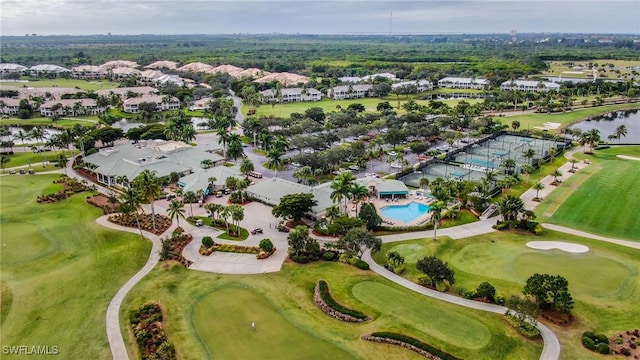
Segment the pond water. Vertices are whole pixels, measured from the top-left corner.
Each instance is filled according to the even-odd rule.
[[[41,140],[32,138],[23,140],[24,142],[21,140],[16,138],[15,135],[21,130],[25,134],[29,135],[32,127],[28,128],[18,127],[9,127],[9,131],[11,132],[12,139],[15,145],[29,144],[33,144],[41,142]],[[45,128],[44,141],[45,141],[55,134],[59,134],[60,132],[59,130],[51,128]],[[4,136],[2,140],[7,140]]]
[[[625,125],[627,129],[628,134],[620,139],[620,143],[625,144],[625,143],[630,144],[631,143],[636,144],[640,143],[640,112],[637,110],[633,110],[629,111],[623,111],[613,112],[574,124],[569,128],[578,129],[582,131],[588,131],[594,128],[600,130],[600,136],[603,141],[607,141],[607,137],[615,132],[616,128],[620,125]],[[618,139],[610,141],[615,144],[618,143]]]

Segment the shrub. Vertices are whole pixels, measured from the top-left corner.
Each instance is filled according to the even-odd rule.
[[[599,343],[597,346],[597,351],[601,354],[609,354],[610,352],[610,348],[608,344],[604,343]]]
[[[329,261],[334,261],[336,257],[336,253],[330,251],[323,253],[323,255],[322,256],[324,260]]]
[[[310,262],[310,260],[308,256],[302,255],[295,255],[290,258],[294,261],[294,262],[302,264],[306,264]]]
[[[505,317],[511,326],[518,330],[521,334],[530,339],[534,339],[541,335],[539,329],[532,324],[521,320],[515,315],[509,311],[505,315]]]
[[[619,345],[623,344],[624,341],[623,338],[619,338],[621,337],[614,339],[614,343],[618,344]]]
[[[603,334],[595,334],[594,338],[591,338],[597,343],[603,343],[608,344],[609,342],[607,337]]]
[[[271,240],[267,238],[263,239],[262,239],[259,244],[259,248],[265,252],[271,252],[273,249],[273,244]]]
[[[595,342],[589,337],[585,336],[583,336],[582,341],[583,346],[590,350],[595,350],[596,348]]]
[[[355,318],[360,319],[367,319],[367,315],[366,315],[359,311],[347,308],[336,302],[330,294],[328,284],[323,280],[318,280],[318,287],[320,295],[325,304],[334,310],[343,314],[349,315]]]
[[[369,270],[369,264],[361,260],[357,260],[356,264],[354,265],[360,269],[365,270]]]
[[[213,238],[209,236],[206,236],[202,238],[202,244],[203,246],[208,248],[213,246],[215,244]]]
[[[428,352],[433,355],[438,357],[443,360],[459,360],[456,357],[421,341],[417,339],[404,335],[395,333],[387,332],[374,332],[370,336],[396,340],[415,346],[420,349]]]
[[[445,281],[438,282],[436,285],[436,290],[440,292],[445,292],[449,289],[450,285],[448,281],[444,280]]]
[[[582,337],[587,337],[593,340],[595,338],[595,334],[591,331],[585,331],[584,333],[583,331]]]
[[[431,286],[431,279],[430,277],[425,275],[418,278],[418,284],[422,286],[428,287]]]

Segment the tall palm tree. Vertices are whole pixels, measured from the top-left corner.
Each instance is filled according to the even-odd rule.
[[[429,185],[429,179],[425,177],[421,177],[423,178],[420,178],[419,183],[420,189],[421,187],[423,191],[426,191]]]
[[[240,173],[244,175],[246,180],[249,181],[249,173],[255,170],[254,164],[247,158],[243,158],[240,165]]]
[[[62,153],[61,153],[57,155],[56,160],[56,165],[62,169],[63,169],[65,175],[67,175],[66,167],[68,163],[68,160],[66,156]]]
[[[142,197],[140,193],[136,188],[131,187],[125,189],[122,193],[120,197],[120,211],[125,215],[129,216],[133,213],[135,217],[136,223],[139,230],[141,239],[143,238],[141,226],[139,219],[138,214],[141,210]]]
[[[626,136],[628,133],[627,128],[625,124],[622,124],[618,126],[615,131],[615,134],[620,144],[621,140],[621,137],[626,137]]]
[[[349,190],[350,197],[354,200],[356,206],[356,210],[355,214],[357,217],[359,209],[358,206],[365,199],[369,196],[369,191],[367,186],[360,184],[356,182],[353,182],[350,187]]]
[[[217,178],[215,177],[209,177],[208,180],[209,187],[212,193],[213,192],[216,190],[215,183],[217,180]]]
[[[124,187],[128,187],[129,185],[129,180],[127,176],[123,175],[116,177],[116,183],[120,184]]]
[[[554,183],[559,183],[559,182],[558,178],[562,176],[562,172],[558,169],[555,169],[550,175],[554,177]]]
[[[531,148],[529,148],[523,152],[523,156],[528,159],[529,159],[529,163],[532,164],[533,158],[534,157],[536,153],[535,149]]]
[[[526,175],[527,179],[527,183],[529,182],[530,176],[534,171],[535,170],[533,166],[529,164],[523,164],[522,167],[522,172]]]
[[[227,156],[233,159],[235,164],[238,157],[242,156],[244,152],[243,150],[241,138],[239,134],[232,133],[228,135],[227,142]]]
[[[505,168],[505,173],[510,174],[514,171],[513,170],[516,166],[515,160],[513,159],[508,158],[503,160],[502,161],[500,164],[501,167]]]
[[[573,172],[577,169],[576,168],[575,164],[579,162],[580,161],[574,158],[570,158],[572,159],[569,159],[569,161],[572,165],[570,171]]]
[[[283,152],[278,149],[274,147],[268,151],[267,156],[269,159],[267,163],[267,164],[275,170],[275,176],[277,179],[277,174],[278,170],[282,165],[284,162],[282,158],[284,154]]]
[[[23,151],[26,152],[27,150],[27,148],[24,144],[26,140],[30,139],[30,138],[29,134],[24,132],[23,130],[19,130],[15,135],[14,133],[14,138],[20,140],[23,146]]]
[[[5,171],[6,164],[10,162],[11,160],[11,158],[9,156],[5,155],[0,155],[0,165],[2,169],[3,174]]]
[[[434,226],[434,235],[433,239],[436,240],[437,236],[437,232],[438,226],[442,216],[442,213],[446,207],[446,206],[445,202],[441,201],[436,201],[430,205],[430,207],[429,211],[432,215],[432,219]]]
[[[339,205],[344,199],[344,213],[347,213],[347,208],[346,201],[349,196],[349,191],[352,185],[356,179],[350,172],[342,172],[336,177],[331,185],[332,192],[330,197],[335,204],[336,201]]]
[[[504,221],[517,221],[518,215],[524,211],[524,204],[523,200],[519,197],[514,195],[506,195],[502,200],[498,202],[498,205]]]
[[[167,213],[171,219],[175,219],[177,222],[178,229],[180,227],[179,222],[180,218],[184,218],[184,213],[185,211],[183,207],[183,203],[177,200],[172,200],[167,210],[166,209]]]
[[[240,223],[244,218],[244,209],[241,205],[235,204],[230,206],[229,207],[230,215],[232,220],[234,223],[236,232],[236,236],[240,236],[241,233],[240,228]]]
[[[152,218],[152,226],[154,233],[156,230],[155,213],[154,206],[154,202],[156,198],[160,195],[161,191],[160,179],[157,176],[157,172],[145,169],[135,178],[133,182],[135,187],[146,200],[150,203]]]
[[[236,184],[238,193],[239,193],[241,205],[242,204],[244,203],[244,190],[248,187],[249,183],[244,179],[239,179]]]
[[[532,189],[536,190],[536,195],[534,200],[539,199],[539,191],[545,188],[544,184],[540,182],[538,182],[532,186]]]
[[[231,215],[231,211],[230,206],[223,206],[223,207],[219,209],[218,214],[219,214],[221,219],[225,222],[227,235],[228,233],[229,235],[229,224],[228,219]]]
[[[197,197],[194,191],[186,191],[183,195],[183,200],[184,202],[189,204],[190,208],[190,216],[193,217],[193,211],[192,206],[194,202],[197,202]]]

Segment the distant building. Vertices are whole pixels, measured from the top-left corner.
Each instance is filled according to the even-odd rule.
[[[32,66],[29,70],[30,76],[35,77],[57,77],[70,72],[70,70],[66,68],[57,65],[47,64],[43,64],[39,65]]]
[[[22,65],[10,63],[0,63],[0,74],[1,74],[22,73],[30,68],[27,67]]]
[[[316,89],[312,88],[283,88],[280,89],[281,101],[277,95],[276,90],[272,89],[268,89],[260,92],[264,98],[264,102],[276,102],[280,101],[284,103],[287,102],[312,101],[318,101],[322,99],[322,93]]]
[[[209,104],[213,99],[214,98],[207,97],[191,102],[189,105],[189,110],[192,111],[201,111],[205,110],[209,108]]]
[[[55,115],[62,116],[94,115],[97,115],[105,112],[106,108],[97,106],[95,99],[62,99],[60,100],[56,100],[48,101],[40,105],[40,112],[43,117],[50,117]]]
[[[343,85],[337,86],[329,90],[329,96],[335,99],[342,99],[363,98],[367,97],[372,86],[373,85],[367,84],[356,84],[352,85]]]
[[[395,75],[387,72],[383,73],[377,73],[369,75],[364,76],[361,78],[363,81],[367,81],[372,80],[378,78],[382,78],[393,81],[396,81],[397,79]]]
[[[112,80],[117,81],[123,81],[131,78],[135,76],[139,77],[140,73],[140,71],[136,69],[127,67],[119,67],[111,69],[107,72]]]
[[[19,107],[20,99],[12,98],[0,98],[0,113],[4,115],[17,115],[19,110]]]
[[[396,89],[404,86],[408,86],[412,85],[416,86],[418,92],[433,90],[433,83],[427,80],[417,80],[413,81],[405,81],[397,83],[391,85],[392,89]]]
[[[157,89],[147,86],[142,86],[138,87],[127,87],[108,89],[97,90],[95,93],[101,96],[110,96],[114,94],[118,95],[123,100],[128,98],[127,94],[148,95],[157,93]]]
[[[529,80],[513,80],[509,81],[506,81],[501,84],[500,89],[504,91],[512,91],[533,92],[554,90],[556,91],[560,89],[561,85],[556,83],[543,81]]]
[[[490,83],[487,79],[478,78],[460,77],[446,77],[438,80],[438,87],[443,88],[468,89],[484,89],[489,87]]]
[[[106,71],[101,68],[102,67],[91,65],[81,65],[71,69],[71,78],[91,80],[98,79],[104,79],[106,76]]]
[[[174,97],[170,96],[162,95],[144,95],[140,97],[133,97],[125,100],[123,104],[123,108],[124,112],[131,113],[139,113],[139,105],[143,103],[154,103],[156,106],[156,111],[176,110],[180,110],[180,103],[178,99]]]

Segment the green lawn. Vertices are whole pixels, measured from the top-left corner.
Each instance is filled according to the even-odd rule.
[[[365,272],[344,264],[320,262],[308,265],[284,264],[281,272],[258,275],[221,275],[190,271],[179,266],[159,266],[136,286],[125,300],[121,320],[126,321],[129,311],[147,301],[160,301],[166,310],[166,326],[169,337],[183,359],[217,358],[230,359],[252,358],[250,351],[260,351],[260,359],[323,359],[327,358],[398,359],[420,359],[418,355],[401,348],[362,341],[360,336],[376,331],[396,331],[415,337],[463,358],[521,359],[538,358],[542,345],[541,341],[529,341],[517,335],[498,315],[475,311],[431,299],[390,282],[369,271]],[[316,279],[326,279],[335,299],[345,306],[359,310],[374,317],[373,321],[358,324],[344,323],[329,317],[321,312],[312,301],[312,293]],[[132,334],[127,330],[130,352],[135,357]],[[250,330],[250,323],[256,321],[257,330]]]
[[[350,104],[357,103],[364,105],[366,111],[375,112],[378,103],[388,101],[394,108],[398,109],[398,98],[393,96],[382,99],[378,98],[351,99],[341,100],[324,99],[316,102],[298,102],[270,105],[268,104],[257,107],[257,116],[266,116],[289,117],[291,113],[304,113],[306,109],[314,107],[320,107],[327,113],[336,111],[340,108],[346,109]],[[455,106],[460,100],[441,100],[450,106]],[[409,100],[404,95],[399,98],[400,106]],[[416,100],[417,104],[428,105],[429,100]],[[464,100],[472,104],[479,102],[475,99],[466,99]],[[243,105],[242,110],[245,115],[250,107]],[[399,110],[401,114],[405,110]]]
[[[146,261],[151,247],[149,242],[140,240],[136,235],[106,230],[95,223],[95,218],[103,214],[100,210],[85,204],[85,194],[79,194],[56,204],[37,204],[35,197],[61,190],[61,185],[51,184],[59,175],[34,175],[30,176],[3,176],[0,180],[0,189],[2,197],[0,204],[0,236],[2,244],[1,260],[3,301],[7,291],[12,303],[8,306],[2,305],[2,329],[0,341],[3,345],[41,345],[58,346],[61,359],[111,359],[111,354],[108,345],[105,329],[105,317],[107,306],[119,287],[123,285]]]
[[[118,87],[119,83],[106,80],[91,80],[69,79],[62,78],[50,79],[24,78],[30,80],[27,82],[12,82],[0,81],[0,85],[6,86],[25,87],[47,87],[78,88],[84,90],[93,90],[110,89]]]
[[[87,116],[88,119],[68,118],[60,119],[54,122],[50,118],[36,117],[29,119],[9,118],[0,120],[0,126],[27,126],[31,127],[38,126],[42,126],[60,128],[70,128],[78,124],[84,126],[96,126],[97,117]],[[15,143],[20,144],[20,140],[16,140]]]
[[[640,223],[637,218],[640,211],[640,202],[637,195],[640,191],[640,161],[619,159],[615,155],[622,154],[640,157],[640,147],[614,147],[606,150],[598,150],[592,155],[577,154],[578,158],[587,157],[593,164],[580,171],[569,179],[546,198],[536,212],[542,221],[575,228],[602,235],[639,241]],[[549,207],[562,200],[558,209],[549,218]],[[565,199],[566,195],[563,190],[571,191],[569,196]]]
[[[542,127],[544,123],[549,122],[560,123],[563,128],[575,122],[597,115],[613,111],[627,109],[635,109],[640,108],[640,103],[636,102],[637,103],[620,104],[586,108],[563,113],[539,114],[535,113],[531,113],[506,117],[501,119],[504,124],[510,125],[513,121],[519,121],[521,130],[533,129],[538,126]]]
[[[39,153],[35,153],[29,149],[21,148],[14,148],[14,154],[9,156],[11,160],[6,164],[6,168],[14,167],[45,162],[49,162],[53,163],[56,162],[57,157],[61,152],[68,158],[79,152],[76,150],[71,151],[67,150],[63,151],[50,151]],[[43,167],[43,165],[41,164],[36,167]]]
[[[576,322],[571,328],[551,327],[562,342],[562,358],[571,359],[598,358],[593,354],[583,349],[579,343],[580,335],[583,331],[594,329],[608,334],[637,327],[637,320],[640,316],[640,309],[637,305],[637,300],[640,296],[640,250],[630,249],[615,245],[550,231],[545,231],[544,235],[536,237],[530,235],[500,232],[459,240],[440,238],[436,241],[423,239],[384,244],[381,251],[373,256],[377,263],[383,264],[387,251],[396,251],[405,256],[405,277],[415,281],[420,274],[415,270],[415,263],[424,256],[435,255],[450,264],[455,272],[455,289],[475,289],[482,281],[488,281],[495,286],[499,294],[506,296],[520,293],[527,278],[536,272],[562,275],[568,279],[570,291],[576,303],[574,311]],[[526,247],[527,241],[563,241],[583,244],[591,248],[587,254],[570,254],[559,250],[541,251]]]

